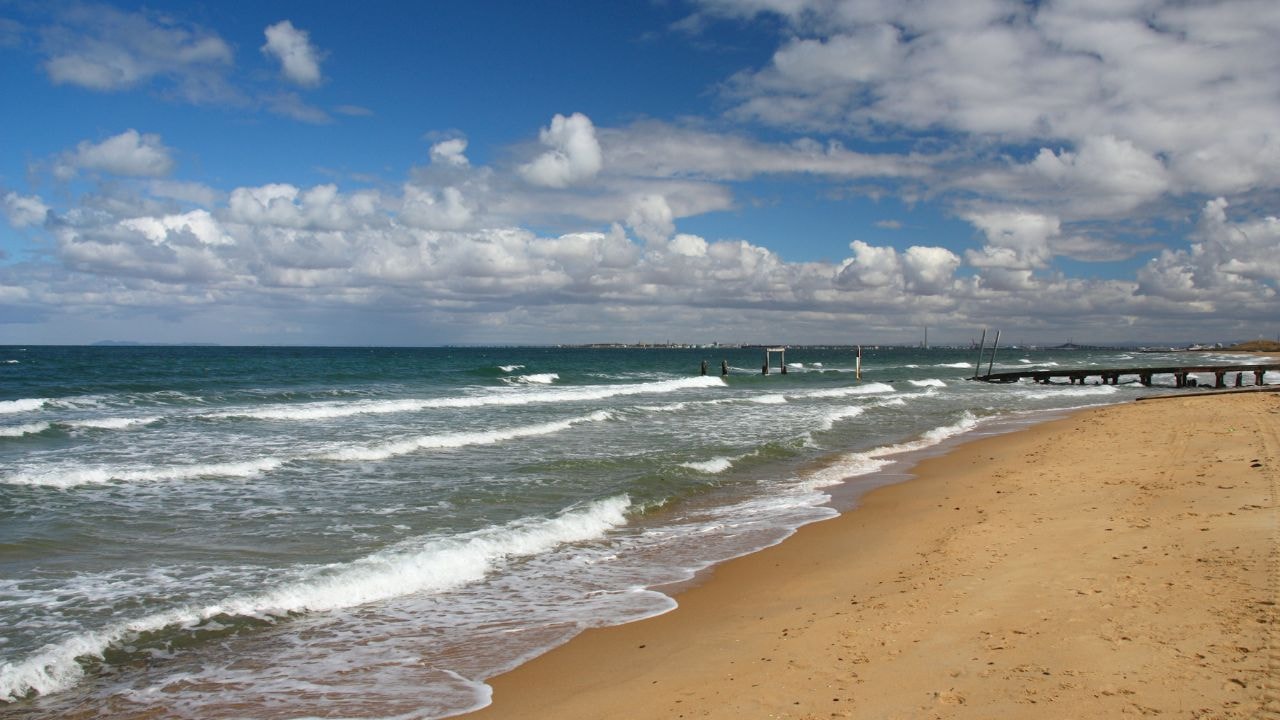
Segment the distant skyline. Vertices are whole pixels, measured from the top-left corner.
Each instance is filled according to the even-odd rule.
[[[624,3],[559,2],[373,3],[0,2],[0,84],[7,98],[0,134],[0,344],[101,342],[351,345],[655,343],[915,344],[928,325],[931,344],[965,344],[987,327],[1024,344],[1216,342],[1280,336],[1280,2],[1254,1],[653,0]]]

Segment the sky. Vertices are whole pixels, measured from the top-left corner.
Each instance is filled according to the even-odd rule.
[[[963,0],[713,0],[394,2],[0,2],[0,344],[80,344],[106,340],[251,345],[409,345],[625,342],[876,344],[930,342],[968,344],[986,328],[1020,344],[1216,342],[1280,337],[1280,3],[1271,0]]]

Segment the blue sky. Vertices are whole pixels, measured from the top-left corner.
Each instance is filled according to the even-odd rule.
[[[925,324],[936,342],[965,342],[989,326],[1022,343],[1205,341],[1275,337],[1279,332],[1280,190],[1280,6],[1273,2],[1060,1],[655,0],[651,2],[77,3],[0,1],[0,80],[9,108],[0,118],[0,343],[82,343],[106,339],[241,344],[411,344],[630,341],[913,342]]]

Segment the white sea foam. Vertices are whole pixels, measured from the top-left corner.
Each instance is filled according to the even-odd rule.
[[[1072,385],[1056,389],[1022,393],[1021,398],[1031,400],[1040,400],[1070,397],[1081,397],[1109,395],[1119,392],[1119,387],[1110,385],[1080,386]],[[1042,388],[1046,386],[1035,386]]]
[[[514,379],[515,382],[527,384],[551,384],[560,378],[557,373],[540,373],[520,376]]]
[[[247,418],[271,420],[309,420],[347,417],[362,414],[413,412],[434,408],[465,408],[491,406],[518,406],[545,403],[591,401],[620,396],[672,393],[694,388],[723,387],[725,382],[718,377],[697,376],[686,378],[645,383],[602,385],[543,390],[506,389],[482,395],[457,397],[332,403],[328,402],[277,406],[264,408],[220,411],[206,416],[217,418]]]
[[[865,412],[865,408],[858,406],[850,406],[827,412],[818,423],[819,430],[827,431],[832,429],[836,422],[860,416]]]
[[[86,485],[99,485],[114,482],[132,483],[183,480],[201,477],[224,477],[243,478],[252,477],[280,466],[284,461],[277,458],[266,458],[253,461],[131,468],[94,466],[86,467],[53,468],[32,472],[21,472],[1,478],[0,482],[15,485],[37,486],[64,489]]]
[[[917,387],[946,387],[946,383],[939,379],[926,379],[924,380],[909,380],[909,383]]]
[[[957,362],[951,363],[937,364],[933,367],[958,368],[969,368],[974,366],[974,363],[968,362]]]
[[[288,420],[305,421],[340,418],[363,414],[383,414],[419,411],[430,406],[427,400],[409,400],[338,402],[323,402],[288,405],[280,405],[251,409],[229,410],[206,414],[208,418],[246,418],[268,420]]]
[[[317,567],[306,577],[256,594],[235,596],[202,607],[185,606],[110,625],[97,630],[87,630],[47,645],[21,661],[0,663],[0,701],[14,701],[33,693],[43,695],[73,687],[84,675],[78,658],[101,658],[108,648],[131,640],[142,634],[169,628],[191,628],[221,616],[246,617],[282,617],[298,613],[324,612],[377,602],[416,593],[437,593],[480,580],[505,559],[538,555],[562,545],[601,538],[610,530],[624,525],[630,501],[624,494],[580,506],[550,518],[527,518],[500,526],[452,537],[423,538],[400,544],[349,563]]]
[[[367,447],[350,447],[319,455],[323,459],[345,461],[378,461],[415,452],[419,450],[453,448],[468,446],[492,444],[515,439],[557,433],[582,423],[604,421],[613,417],[608,411],[597,411],[589,415],[557,421],[498,430],[439,434],[414,437]]]
[[[6,414],[22,412],[28,412],[40,409],[48,400],[44,398],[28,398],[26,399],[0,401],[0,414]]]
[[[504,372],[510,373],[516,370],[525,368],[525,365],[515,365],[503,365],[498,367]]]
[[[754,403],[770,405],[781,404],[785,404],[787,401],[785,396],[781,394],[768,394],[749,398],[749,401]]]
[[[834,463],[811,474],[802,481],[801,487],[808,490],[815,490],[839,484],[851,478],[874,473],[888,465],[891,461],[873,457],[865,453],[851,453],[841,458]]]
[[[66,421],[65,425],[75,428],[106,429],[110,430],[123,429],[138,425],[147,425],[158,421],[162,418],[158,416],[148,416],[133,418],[106,418]]]
[[[876,382],[871,382],[865,384],[843,388],[837,388],[811,391],[803,394],[803,397],[814,398],[836,398],[894,392],[894,388],[886,383]]]
[[[949,425],[937,427],[922,434],[918,439],[894,445],[876,448],[863,452],[852,453],[842,458],[840,462],[825,470],[818,472],[806,480],[808,486],[816,488],[837,483],[847,478],[877,471],[890,463],[886,458],[895,455],[924,449],[938,444],[950,438],[968,431],[978,424],[977,418],[967,410],[958,422]]]
[[[35,422],[14,426],[4,427],[0,427],[0,437],[20,437],[31,434],[37,434],[43,432],[51,427],[51,424],[47,422]]]
[[[709,459],[711,460],[680,463],[680,466],[692,469],[696,471],[708,474],[719,474],[731,468],[733,464],[731,458],[720,457]]]

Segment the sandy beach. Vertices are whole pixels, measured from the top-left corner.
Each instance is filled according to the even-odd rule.
[[[1280,583],[1280,514],[1280,393],[1253,392],[1229,395],[1187,396],[1087,410],[1019,432],[969,442],[913,468],[914,479],[873,491],[839,518],[806,526],[779,546],[717,566],[703,581],[677,594],[679,609],[648,621],[587,631],[566,645],[493,680],[493,705],[467,718],[1054,718],[1158,715],[1194,718],[1280,717],[1280,640],[1276,628]]]

